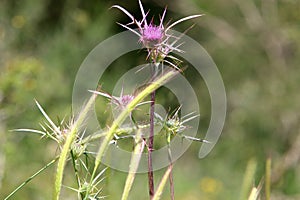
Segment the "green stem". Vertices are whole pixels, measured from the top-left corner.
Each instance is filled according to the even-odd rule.
[[[132,187],[136,172],[138,168],[141,156],[144,148],[144,144],[145,144],[143,140],[142,135],[140,130],[138,130],[136,136],[135,141],[136,145],[133,152],[132,153],[131,161],[130,163],[129,170],[125,185],[121,200],[127,200],[129,195],[129,193]]]
[[[21,184],[12,192],[3,200],[7,200],[11,198],[14,194],[28,183],[38,175],[49,167],[56,162],[59,158],[59,156],[56,157],[56,158],[51,161],[38,171],[31,176],[25,181]]]
[[[83,139],[80,144],[83,145],[99,139],[107,135],[108,133],[108,131],[106,130],[100,133],[94,134],[96,135],[89,136]],[[116,135],[127,134],[128,134],[137,130],[137,124],[135,124],[135,127],[118,128],[115,133]],[[147,125],[138,125],[138,128],[141,129],[147,128],[151,125],[149,124],[145,124]]]
[[[170,190],[170,194],[171,200],[174,200],[175,198],[174,184],[173,175],[173,168],[172,157],[170,145],[171,139],[171,133],[169,132],[167,133],[167,137],[168,153],[169,164],[170,172],[169,176]]]
[[[96,156],[95,163],[90,183],[91,184],[93,179],[94,179],[97,170],[101,162],[101,160],[106,151],[110,141],[112,140],[113,136],[113,134],[117,131],[119,126],[123,123],[126,118],[132,111],[137,105],[140,102],[147,96],[152,92],[157,89],[164,83],[177,74],[177,72],[173,70],[171,70],[166,73],[154,81],[149,85],[142,91],[130,102],[113,123],[106,135],[99,148],[98,152]],[[91,185],[87,188],[87,191],[85,199],[87,199],[89,192],[91,189]]]
[[[77,134],[78,130],[84,121],[87,115],[89,110],[93,104],[97,95],[93,94],[87,103],[84,108],[80,113],[77,120],[75,122],[72,126],[70,131],[68,135],[58,160],[57,170],[55,180],[55,185],[53,197],[52,199],[55,200],[59,200],[60,190],[61,192],[62,181],[64,170],[65,164],[67,159],[67,155],[73,142],[76,137],[76,132]]]
[[[170,174],[172,170],[172,166],[169,166],[162,179],[152,199],[150,200],[158,200],[160,199],[164,188]]]
[[[266,170],[265,185],[265,198],[266,200],[270,200],[271,188],[271,158],[268,158],[266,162]]]
[[[74,155],[73,150],[70,151],[70,152],[72,160],[73,167],[75,175],[75,178],[79,189],[81,187],[80,180],[78,175],[78,171],[76,165],[76,159]]]
[[[252,159],[251,158],[248,162],[245,173],[244,174],[244,178],[241,191],[240,199],[242,200],[247,199],[247,198],[249,194],[250,189],[252,188],[252,184],[256,169],[257,165],[257,164],[256,160]]]

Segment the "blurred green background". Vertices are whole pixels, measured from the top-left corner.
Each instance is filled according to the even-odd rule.
[[[158,0],[154,1],[144,0],[144,7],[151,9],[151,13],[157,18],[163,10],[164,6],[168,5],[167,19],[175,20],[191,14],[203,13],[205,16],[192,21],[197,25],[187,34],[202,45],[213,58],[223,77],[228,99],[228,111],[224,130],[218,143],[206,159],[199,160],[197,156],[200,144],[194,142],[189,150],[175,163],[174,174],[176,199],[194,200],[203,199],[239,199],[247,163],[251,160],[257,163],[257,169],[252,183],[256,186],[264,175],[266,159],[272,158],[272,199],[300,199],[300,95],[299,91],[300,75],[300,0],[216,0],[212,1],[196,0]],[[137,1],[127,0],[122,1],[44,0],[1,0],[0,7],[0,199],[4,198],[19,184],[51,160],[57,152],[57,147],[52,141],[40,140],[39,136],[33,134],[10,132],[9,130],[20,128],[40,128],[38,124],[44,120],[34,103],[34,97],[40,102],[52,119],[68,118],[71,113],[71,98],[74,79],[81,62],[96,45],[107,38],[124,30],[116,22],[126,23],[129,19],[118,10],[108,10],[112,5],[119,4],[125,7],[139,18],[140,14]],[[12,199],[51,199],[55,168],[51,167],[18,192]],[[205,132],[210,118],[210,100],[202,79],[190,77],[193,73],[186,71],[186,77],[202,89],[196,92],[201,101],[201,132]],[[104,188],[103,195],[108,195],[110,199],[119,199],[125,182],[126,174],[111,170],[108,178],[103,182]],[[110,91],[113,84],[129,67],[140,63],[144,60],[127,59],[124,67],[118,62],[114,63],[103,80],[103,87]],[[139,174],[131,195],[131,199],[147,199],[147,176]],[[179,31],[185,31],[193,22],[186,22],[174,28]],[[156,184],[160,178],[164,170],[156,172]],[[67,179],[72,180],[72,170],[69,169]],[[168,187],[164,194],[164,199],[168,199]]]

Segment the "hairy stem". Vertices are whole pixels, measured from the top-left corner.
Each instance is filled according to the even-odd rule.
[[[72,144],[76,137],[76,135],[80,127],[86,118],[90,109],[92,106],[95,100],[96,96],[94,93],[92,96],[86,104],[82,111],[80,113],[77,119],[73,125],[72,126],[69,134],[68,135],[64,145],[60,154],[57,166],[56,174],[55,179],[55,185],[54,189],[53,200],[58,200],[59,198],[62,185],[62,181],[64,172],[65,165],[70,148]]]

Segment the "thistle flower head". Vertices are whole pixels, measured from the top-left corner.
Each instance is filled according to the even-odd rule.
[[[162,117],[157,113],[155,113],[155,117],[158,123],[162,125],[164,130],[171,133],[171,134],[175,135],[179,133],[181,133],[189,127],[184,124],[186,123],[198,117],[199,117],[199,115],[195,115],[194,112],[188,114],[182,117],[179,116],[179,112],[181,108],[181,106],[176,109],[176,110],[169,114],[164,118]]]
[[[177,48],[181,45],[176,44],[181,38],[175,38],[169,33],[171,28],[180,23],[184,21],[202,16],[203,15],[192,15],[181,19],[173,23],[166,27],[164,27],[163,23],[166,12],[166,7],[165,9],[161,17],[160,16],[160,21],[159,25],[154,25],[153,20],[149,23],[146,18],[149,12],[145,13],[143,6],[140,0],[139,1],[139,5],[142,15],[142,19],[138,20],[125,9],[118,5],[111,6],[120,10],[128,16],[132,21],[126,25],[120,24],[123,27],[129,30],[135,34],[139,36],[139,40],[148,51],[148,57],[154,62],[162,62],[167,57],[170,52],[174,51],[183,52]],[[133,24],[137,25],[138,30],[128,27]],[[174,40],[171,43],[170,39],[172,36]]]
[[[179,112],[181,108],[181,105],[180,107],[176,109],[173,113],[168,114],[165,118],[161,117],[158,113],[153,113],[155,114],[155,118],[158,124],[162,125],[162,129],[167,133],[174,136],[178,134],[181,137],[189,140],[194,141],[205,143],[211,143],[205,139],[197,138],[183,134],[184,131],[189,128],[186,124],[185,126],[186,123],[198,117],[199,117],[199,115],[195,115],[195,113],[193,112],[181,117],[179,116]]]
[[[113,105],[117,106],[117,109],[121,109],[121,110],[125,109],[125,108],[134,98],[134,96],[129,94],[125,95],[123,95],[123,88],[119,97],[111,95],[110,94],[98,91],[94,91],[90,90],[89,91],[98,95],[108,98]]]
[[[121,93],[120,97],[118,97],[112,96],[111,101],[113,103],[120,108],[123,109],[134,99],[134,96],[132,95],[124,95]]]
[[[151,24],[144,27],[142,31],[141,38],[140,36],[140,41],[143,42],[144,46],[148,48],[155,47],[155,45],[160,44],[165,36],[164,33],[163,27],[157,26],[152,23]]]

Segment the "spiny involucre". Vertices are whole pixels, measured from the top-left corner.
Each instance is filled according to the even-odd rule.
[[[139,1],[139,5],[142,15],[142,19],[138,20],[132,15],[124,8],[118,5],[111,6],[120,10],[126,14],[132,21],[126,25],[118,23],[123,27],[129,30],[135,34],[139,36],[139,40],[148,51],[148,58],[155,63],[164,61],[164,60],[168,55],[171,51],[183,52],[178,48],[181,45],[176,43],[181,39],[179,38],[175,38],[170,32],[171,28],[180,23],[184,21],[202,16],[201,14],[188,16],[176,21],[173,23],[165,27],[163,24],[167,9],[165,8],[163,13],[161,17],[160,16],[160,21],[159,25],[155,25],[152,20],[149,22],[147,22],[147,16],[149,12],[145,13],[143,6],[140,0]],[[128,26],[133,24],[137,25],[137,30]],[[173,41],[169,40],[173,37]]]

